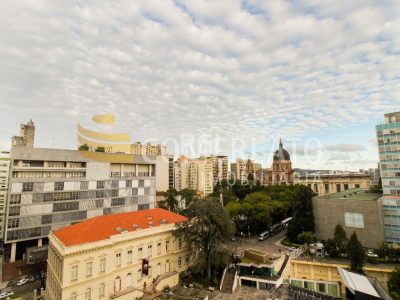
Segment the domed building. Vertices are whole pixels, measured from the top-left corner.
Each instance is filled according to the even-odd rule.
[[[290,156],[287,150],[283,148],[282,142],[280,139],[279,148],[275,152],[273,156],[273,161],[272,168],[267,170],[264,174],[264,184],[270,185],[273,184],[293,184],[293,172],[291,163]]]
[[[281,140],[279,144],[279,149],[275,151],[273,158],[272,173],[272,184],[283,184],[281,183],[289,184],[293,183],[293,172],[291,164],[290,156],[287,150],[283,148]]]

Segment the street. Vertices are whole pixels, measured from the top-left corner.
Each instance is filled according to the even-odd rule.
[[[233,251],[241,253],[246,249],[251,248],[263,251],[271,254],[275,254],[279,255],[279,249],[283,252],[288,249],[284,246],[277,246],[276,243],[286,235],[286,230],[281,232],[271,237],[270,237],[263,241],[258,241],[258,236],[253,238],[245,239],[236,239],[236,241],[232,241],[229,245]]]

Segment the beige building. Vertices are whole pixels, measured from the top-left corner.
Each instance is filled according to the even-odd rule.
[[[30,148],[34,146],[35,128],[34,122],[31,120],[26,124],[21,124],[20,127],[20,135],[18,136],[13,136],[12,139],[11,144],[13,148],[15,146],[20,147],[30,147]]]
[[[191,159],[185,156],[181,156],[175,163],[174,168],[174,179],[175,189],[179,191],[186,188],[194,189],[202,196],[206,196],[212,193],[215,184],[220,180],[227,180],[228,174],[228,160],[226,156],[209,156],[207,157],[203,156],[196,159]]]
[[[334,229],[337,224],[341,224],[346,232],[348,238],[355,231],[358,237],[364,247],[378,249],[380,244],[384,241],[384,230],[381,194],[368,193],[363,189],[352,189],[343,192],[330,194],[313,198],[312,202],[315,221],[315,233],[318,238],[325,240],[333,237]]]
[[[356,188],[369,189],[371,186],[371,177],[366,174],[346,172],[345,173],[331,174],[322,174],[316,173],[312,174],[300,175],[295,176],[294,181],[295,184],[308,185],[317,195],[323,195],[331,193],[335,193],[348,190]]]
[[[252,174],[254,179],[256,180],[260,179],[258,177],[259,172],[262,168],[262,167],[260,163],[256,163],[252,160],[248,159],[249,160],[238,159],[237,158],[235,163],[231,163],[230,167],[231,169],[230,177],[233,179],[238,181],[242,183],[246,182],[248,179],[249,174]]]
[[[49,247],[48,266],[45,299],[54,300],[82,300],[107,299],[130,300],[140,298],[146,291],[161,290],[167,286],[172,287],[179,283],[179,273],[185,270],[189,264],[189,256],[188,251],[183,241],[174,237],[174,231],[177,223],[186,221],[185,217],[176,214],[162,209],[157,208],[148,210],[103,216],[92,219],[52,232],[49,237]]]
[[[7,199],[8,189],[9,176],[10,166],[11,161],[8,153],[1,154],[0,159],[0,239],[3,239],[4,233],[4,228],[5,215]]]

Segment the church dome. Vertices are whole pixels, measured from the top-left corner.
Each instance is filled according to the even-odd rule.
[[[279,149],[275,151],[273,158],[274,161],[281,160],[290,160],[290,156],[287,150],[284,149],[281,141],[280,140]]]

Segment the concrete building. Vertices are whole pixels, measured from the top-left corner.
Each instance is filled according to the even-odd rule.
[[[8,153],[2,153],[0,157],[0,239],[3,240],[4,232],[4,224],[6,207],[8,191],[9,174],[10,168],[10,163],[11,161]]]
[[[252,160],[249,159],[246,161],[242,159],[237,159],[235,163],[231,163],[231,178],[238,181],[242,183],[247,182],[249,177],[249,173],[250,175],[251,173],[254,180],[259,180],[259,172],[262,168],[261,164],[260,163],[256,163]]]
[[[225,156],[209,156],[207,157],[203,156],[196,159],[190,159],[186,156],[182,156],[174,163],[174,179],[175,189],[179,191],[186,188],[197,190],[201,196],[206,196],[212,193],[215,184],[220,180],[227,180],[228,176],[228,158]]]
[[[11,165],[5,227],[5,260],[11,262],[24,257],[27,248],[39,246],[46,243],[48,234],[52,231],[86,219],[101,215],[153,208],[155,203],[156,157],[137,155],[54,149],[14,147],[11,153]]]
[[[385,230],[385,238],[386,242],[398,244],[400,243],[400,112],[391,113],[385,114],[385,123],[376,126],[377,139],[378,143],[380,163],[381,168],[380,172],[382,180],[383,195],[383,206]]]
[[[358,238],[364,247],[378,249],[380,244],[384,241],[384,232],[381,194],[367,193],[365,189],[353,189],[342,192],[329,194],[322,196],[314,197],[312,201],[314,217],[315,217],[315,233],[318,238],[325,240],[333,237],[334,229],[337,224],[341,224],[349,237],[353,232],[357,233]]]
[[[370,189],[371,185],[371,178],[369,174],[347,172],[347,173],[328,174],[312,173],[301,175],[295,174],[294,179],[294,183],[309,186],[316,194],[321,195],[325,195],[331,193],[336,193],[350,189],[359,188],[366,189]]]
[[[49,237],[49,252],[46,291],[46,300],[109,299],[128,300],[140,298],[146,291],[161,290],[167,286],[174,287],[179,283],[179,273],[187,269],[189,262],[189,253],[184,241],[175,237],[176,224],[187,221],[185,217],[176,214],[162,209],[157,208],[148,210],[103,216],[98,217],[52,232]]]
[[[18,136],[13,136],[11,142],[12,147],[28,147],[32,148],[34,146],[35,128],[34,122],[31,120],[26,124],[21,124],[20,127],[20,135]]]
[[[291,285],[303,288],[332,296],[333,297],[342,297],[345,293],[345,284],[342,277],[339,272],[338,268],[347,269],[350,267],[349,266],[338,261],[329,261],[325,260],[319,261],[298,258],[290,260],[291,270],[289,280]],[[376,279],[382,287],[387,288],[387,282],[392,272],[394,271],[394,266],[393,268],[385,266],[365,266],[364,269],[366,275]]]

